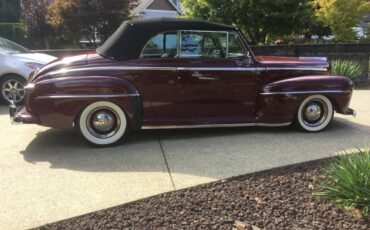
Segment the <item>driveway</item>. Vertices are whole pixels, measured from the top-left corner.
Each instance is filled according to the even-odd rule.
[[[10,126],[6,106],[0,106],[0,229],[11,229],[28,228],[102,209],[161,193],[261,170],[328,157],[340,151],[355,147],[362,147],[370,144],[370,107],[368,102],[370,91],[355,91],[351,107],[356,109],[359,115],[355,118],[337,115],[332,125],[327,131],[315,134],[302,133],[290,128],[235,128],[153,131],[134,132],[125,143],[119,146],[108,148],[92,148],[86,145],[73,130],[61,130],[32,125]]]

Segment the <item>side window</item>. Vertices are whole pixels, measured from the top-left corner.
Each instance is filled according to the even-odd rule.
[[[144,47],[141,53],[140,58],[169,58],[176,57],[177,55],[177,32],[167,32],[165,33],[161,33],[155,36],[148,41]]]
[[[228,51],[228,57],[245,57],[246,55],[242,46],[242,45],[238,39],[236,34],[234,33],[229,33],[229,37],[228,46],[229,46]]]
[[[201,33],[195,32],[181,32],[181,53],[180,51],[181,57],[200,57],[202,56],[203,42],[203,36]]]
[[[218,58],[226,58],[226,47],[227,33],[221,32],[201,32],[181,31],[181,46],[180,51],[181,49],[180,57],[197,57]]]

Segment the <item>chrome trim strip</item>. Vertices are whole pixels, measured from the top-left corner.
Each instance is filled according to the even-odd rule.
[[[260,93],[260,95],[289,95],[306,94],[318,94],[322,93],[326,94],[329,93],[349,93],[352,91],[348,90],[319,90],[317,91],[298,91],[280,92],[268,92]]]
[[[295,70],[300,71],[298,70],[307,71],[328,71],[328,69],[323,67],[324,68],[318,68],[302,67],[268,67],[267,66],[266,71],[283,70]]]
[[[232,127],[276,127],[287,126],[291,124],[291,122],[287,122],[285,123],[249,123],[229,124],[214,124],[194,125],[179,125],[159,126],[142,126],[142,129],[146,130],[153,129],[183,129],[202,128],[213,128]]]
[[[280,67],[266,67],[268,68],[260,67],[164,67],[132,66],[122,66],[120,67],[88,67],[72,69],[63,69],[51,72],[50,71],[50,75],[57,74],[61,74],[73,72],[88,71],[100,71],[104,70],[117,71],[134,70],[157,71],[215,71],[268,71],[281,70],[314,71],[327,71],[327,68],[316,68],[284,67],[278,68]]]
[[[127,97],[131,97],[140,96],[140,94],[105,94],[107,95],[102,94],[98,94],[92,95],[94,94],[88,95],[90,94],[86,94],[84,95],[51,95],[37,96],[36,99],[59,99],[78,98],[116,98]]]
[[[260,70],[264,71],[265,69],[266,68],[248,67],[210,67],[178,67],[177,70],[180,71],[262,71]]]
[[[120,67],[88,67],[72,69],[63,69],[52,72],[50,72],[51,75],[56,74],[62,74],[71,72],[88,71],[111,70],[113,71],[126,70],[140,70],[159,71],[175,71],[178,69],[175,67],[155,67],[141,66],[143,67],[135,66],[122,66]]]
[[[256,126],[259,127],[275,127],[288,126],[292,124],[292,122],[287,122],[283,123],[256,123]]]

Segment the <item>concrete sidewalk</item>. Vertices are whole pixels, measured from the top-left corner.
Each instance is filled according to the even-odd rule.
[[[98,149],[87,146],[73,130],[58,130],[32,125],[10,126],[6,106],[0,106],[0,229],[20,229],[33,227],[124,203],[165,192],[252,172],[331,156],[336,152],[355,147],[362,147],[370,144],[370,107],[367,100],[370,96],[370,90],[365,91],[355,91],[351,105],[359,114],[357,118],[337,115],[331,127],[325,132],[314,134],[301,133],[291,128],[234,128],[212,129],[145,131],[133,133],[125,143],[115,147]]]

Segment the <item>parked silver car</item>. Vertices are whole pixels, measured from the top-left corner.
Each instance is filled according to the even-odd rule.
[[[24,97],[24,92],[23,88],[31,72],[35,70],[56,59],[56,57],[44,54],[31,52],[31,51],[17,44],[6,39],[0,37],[0,90],[1,88],[0,99],[1,101],[8,104],[10,100],[14,101],[18,104],[22,104]]]

